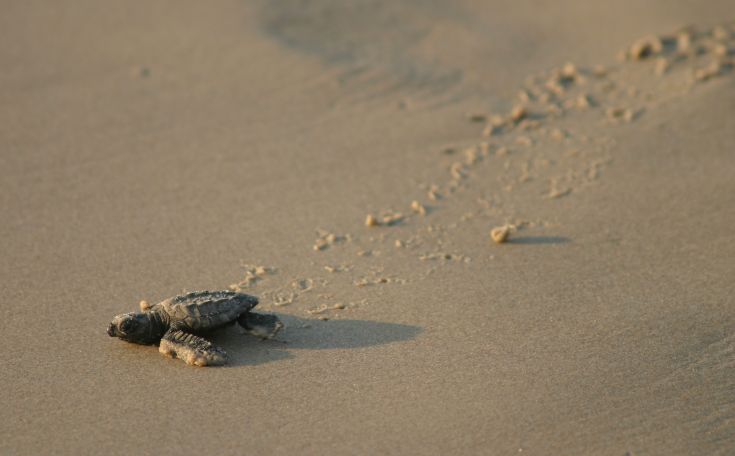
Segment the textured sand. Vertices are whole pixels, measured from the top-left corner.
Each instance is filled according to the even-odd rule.
[[[734,14],[728,1],[520,2],[349,2],[320,0],[309,2],[72,2],[12,2],[0,17],[0,285],[4,315],[0,323],[6,354],[0,380],[5,392],[0,414],[0,454],[490,454],[729,454],[735,446],[735,281],[735,76],[732,69],[695,81],[719,51],[718,25]],[[263,310],[279,313],[287,326],[276,341],[260,342],[229,329],[211,339],[229,352],[231,365],[220,368],[194,368],[159,355],[156,347],[133,346],[107,337],[104,329],[113,316],[184,291],[229,287],[261,296]],[[694,23],[702,53],[622,62],[615,55],[643,36],[669,33]],[[490,229],[507,225],[512,231],[504,244],[491,242]],[[370,213],[378,226],[365,226]]]

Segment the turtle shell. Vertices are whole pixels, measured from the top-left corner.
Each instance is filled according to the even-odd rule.
[[[212,329],[225,325],[233,321],[243,313],[248,311],[257,305],[259,299],[250,295],[228,291],[196,291],[164,300],[157,305],[168,314],[171,324],[177,323],[186,325],[190,330],[197,331]]]

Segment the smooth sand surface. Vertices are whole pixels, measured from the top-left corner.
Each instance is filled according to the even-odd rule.
[[[561,455],[730,454],[735,446],[735,154],[735,77],[726,64],[709,77],[700,70],[734,45],[731,1],[514,1],[350,2],[320,0],[305,2],[10,2],[0,16],[0,288],[3,297],[0,330],[6,350],[1,375],[0,454],[557,454]],[[223,368],[195,368],[161,356],[156,347],[127,344],[104,334],[111,317],[188,290],[230,287],[260,296],[262,310],[278,313],[287,325],[277,341],[257,341],[230,328],[211,338],[228,351],[232,362]],[[622,62],[615,55],[643,36],[668,34],[690,23],[697,27],[694,50],[678,56],[667,44],[662,57]],[[364,219],[400,214],[393,226],[366,227]],[[506,243],[492,243],[491,228],[513,226]],[[525,119],[507,120],[519,102],[527,108]],[[568,61],[577,65],[569,77],[553,74]],[[427,210],[421,215],[410,208],[414,200]],[[505,123],[493,129],[493,114]]]

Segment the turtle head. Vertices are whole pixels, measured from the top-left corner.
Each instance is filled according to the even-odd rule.
[[[149,317],[146,313],[129,313],[115,316],[107,329],[108,336],[116,337],[129,342],[141,344],[151,344],[157,342],[153,338],[152,323]]]

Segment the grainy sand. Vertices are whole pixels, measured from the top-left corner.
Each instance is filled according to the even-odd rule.
[[[517,2],[444,1],[410,2],[316,0],[308,2],[54,2],[12,2],[0,16],[0,284],[4,313],[0,327],[7,353],[0,380],[5,392],[0,414],[0,454],[553,454],[566,455],[731,454],[735,445],[735,235],[735,71],[735,24],[730,1]],[[195,368],[159,355],[156,347],[134,346],[106,336],[105,327],[113,316],[188,290],[229,288],[261,296],[261,309],[279,314],[287,326],[276,341],[260,342],[229,329],[211,338],[228,351],[232,362],[223,368]],[[510,234],[504,243],[493,243],[489,230],[504,225]]]

